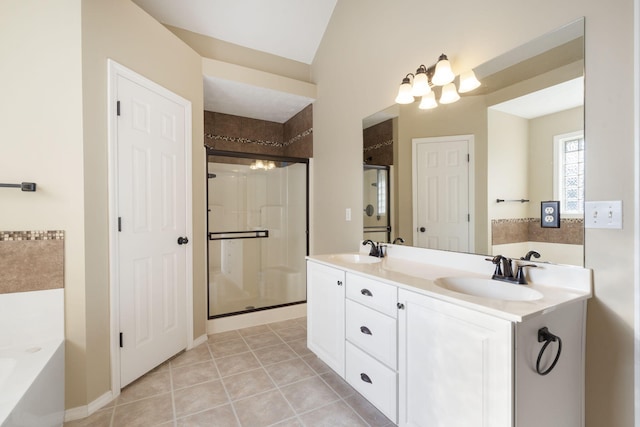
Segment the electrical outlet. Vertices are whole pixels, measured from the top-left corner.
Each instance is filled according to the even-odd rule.
[[[559,201],[542,201],[541,204],[541,227],[546,228],[560,228],[560,205]]]
[[[585,203],[585,228],[622,229],[622,201],[590,201]]]

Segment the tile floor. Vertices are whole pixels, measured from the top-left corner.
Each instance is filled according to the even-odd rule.
[[[65,427],[186,426],[238,426],[249,427],[272,426],[324,426],[328,427],[349,426],[385,427],[394,425],[312,353],[306,348],[306,317],[210,335],[207,343],[178,355],[123,389],[119,397],[108,405],[87,418],[65,423]]]

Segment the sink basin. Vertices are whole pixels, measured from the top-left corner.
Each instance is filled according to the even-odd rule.
[[[382,259],[371,256],[359,254],[338,254],[330,256],[332,259],[346,263],[359,264],[368,264],[379,263]]]
[[[525,285],[518,285],[489,279],[470,277],[444,277],[435,280],[435,284],[440,287],[451,291],[474,296],[486,298],[513,301],[532,301],[543,298],[543,294],[536,290],[530,288]]]

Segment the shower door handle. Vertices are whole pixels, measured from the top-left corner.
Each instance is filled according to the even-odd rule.
[[[177,240],[178,245],[180,245],[187,244],[189,241],[187,237],[179,237]]]

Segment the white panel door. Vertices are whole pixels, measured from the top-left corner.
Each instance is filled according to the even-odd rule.
[[[117,86],[120,113],[117,123],[118,178],[117,191],[120,231],[118,235],[121,350],[120,356],[121,388],[185,348],[187,344],[186,319],[186,244],[178,244],[178,238],[186,235],[185,107],[120,75]]]
[[[425,138],[414,141],[414,244],[418,247],[468,252],[470,248],[469,171],[469,137],[452,137],[447,140],[443,138]]]

